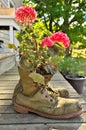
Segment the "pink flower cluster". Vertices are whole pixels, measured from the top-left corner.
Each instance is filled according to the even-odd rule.
[[[22,25],[28,25],[34,22],[37,17],[37,12],[35,11],[36,10],[29,6],[22,6],[24,7],[20,7],[16,10],[16,14],[15,18],[16,22],[19,22],[21,26]]]
[[[44,38],[42,41],[42,48],[44,48],[46,46],[52,46],[56,43],[62,43],[62,45],[66,48],[69,46],[70,42],[69,37],[67,36],[68,35],[62,32],[59,31],[53,34],[48,38]]]

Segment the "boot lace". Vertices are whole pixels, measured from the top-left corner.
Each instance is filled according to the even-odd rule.
[[[56,98],[56,94],[51,88],[47,87],[46,87],[42,85],[41,88],[41,94],[45,95],[45,97],[50,99],[50,102],[56,101],[57,97]]]

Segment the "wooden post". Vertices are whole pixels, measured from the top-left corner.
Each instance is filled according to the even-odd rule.
[[[9,32],[10,42],[13,43],[14,42],[13,37],[13,26],[10,26],[9,28]]]
[[[10,0],[8,0],[8,8],[10,8]]]

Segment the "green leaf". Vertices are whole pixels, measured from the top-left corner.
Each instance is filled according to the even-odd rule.
[[[33,72],[29,74],[29,77],[33,79],[33,81],[41,84],[45,85],[44,77],[42,75],[35,72]]]

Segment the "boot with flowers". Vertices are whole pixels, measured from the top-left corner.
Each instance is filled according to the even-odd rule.
[[[20,81],[18,89],[16,93],[13,97],[13,102],[14,108],[17,112],[21,113],[25,113],[32,112],[44,117],[55,119],[62,119],[71,118],[80,115],[82,113],[82,109],[78,101],[74,99],[70,99],[58,97],[56,94],[48,90],[46,87],[45,81],[43,76],[39,74],[32,71],[32,66],[29,67],[29,69],[24,68],[26,67],[19,66]]]
[[[47,83],[51,78],[56,71],[55,68],[50,65],[50,61],[49,60],[51,55],[50,54],[48,50],[48,47],[50,47],[54,45],[57,42],[61,43],[62,41],[63,45],[62,46],[66,48],[69,44],[69,39],[66,34],[62,33],[63,32],[58,32],[53,34],[48,38],[43,38],[45,39],[41,40],[45,34],[46,37],[48,33],[50,36],[50,32],[46,31],[48,30],[43,31],[43,35],[41,37],[40,32],[36,27],[35,29],[35,23],[33,27],[32,24],[36,19],[37,17],[37,13],[32,7],[26,6],[25,7],[21,7],[17,9],[15,17],[16,22],[21,26],[21,31],[16,34],[16,38],[17,38],[20,44],[18,47],[19,48],[14,47],[15,49],[19,49],[19,57],[24,56],[30,62],[34,65],[34,68],[36,68],[36,72],[42,74],[45,78],[45,82],[47,85]],[[55,89],[46,85],[46,86],[49,91],[54,92],[59,96],[64,97],[69,97],[69,93],[67,89],[59,87],[55,88]],[[20,82],[19,82],[15,89],[15,93],[14,91],[15,94],[19,88],[22,89],[22,84],[21,86]],[[42,40],[42,45],[41,43]],[[47,62],[47,66],[46,64]]]
[[[24,113],[33,112],[41,116],[49,118],[58,119],[62,119],[71,118],[79,115],[82,113],[82,109],[78,101],[74,99],[70,99],[59,97],[60,96],[58,95],[63,96],[63,94],[59,94],[60,93],[55,90],[51,88],[47,87],[47,80],[46,75],[50,73],[49,72],[50,70],[52,73],[49,74],[53,74],[50,64],[51,62],[50,60],[52,55],[49,53],[48,48],[54,45],[55,43],[63,47],[67,48],[69,45],[70,41],[68,37],[65,33],[59,31],[52,34],[45,29],[45,31],[41,28],[42,33],[40,33],[40,31],[37,27],[37,22],[32,25],[32,23],[36,20],[37,16],[37,12],[31,7],[29,6],[25,6],[23,7],[19,7],[16,12],[16,16],[15,19],[21,27],[20,32],[17,32],[16,37],[20,43],[18,47],[19,55],[19,65],[18,67],[20,78],[19,82],[14,92],[13,98],[13,102],[14,108],[17,112]],[[47,70],[43,73],[45,74],[41,73],[43,71],[39,69],[42,64],[43,70]],[[44,39],[42,37],[46,36]]]
[[[55,94],[55,95],[60,97],[67,98],[69,97],[69,93],[67,89],[63,87],[58,87],[57,85],[57,88],[53,88],[53,87],[48,85],[48,83],[56,72],[56,68],[52,67],[54,66],[46,65],[45,67],[41,65],[42,66],[37,67],[36,72],[42,75],[43,77],[44,75],[44,78],[46,86],[45,86],[48,91]],[[23,89],[22,88],[21,79],[16,86],[14,91],[14,95],[16,95],[17,92]]]

